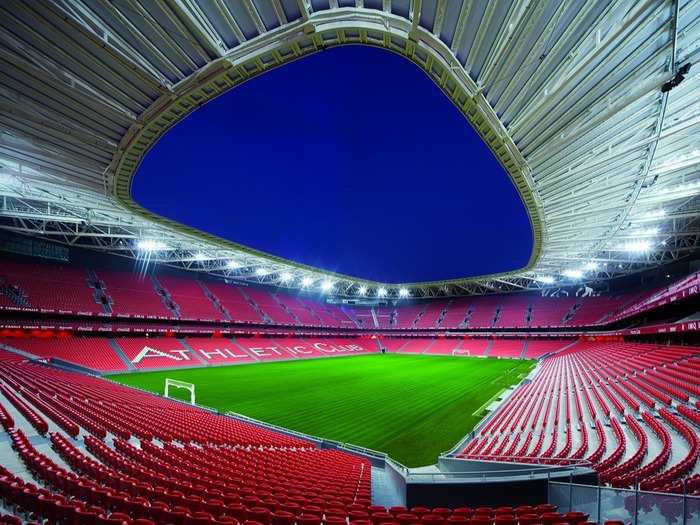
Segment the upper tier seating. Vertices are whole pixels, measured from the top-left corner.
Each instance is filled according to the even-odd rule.
[[[105,292],[111,299],[112,312],[116,315],[133,315],[146,317],[165,318],[174,317],[174,312],[167,307],[162,296],[157,293],[152,277],[139,275],[135,273],[104,270],[99,270],[98,277],[105,287]]]
[[[0,342],[11,347],[25,351],[39,358],[55,358],[98,371],[122,371],[127,369],[125,363],[118,357],[106,338],[94,337],[74,337],[70,338],[0,338]]]
[[[310,309],[305,302],[294,296],[283,293],[276,293],[275,297],[278,303],[282,305],[293,317],[295,321],[295,324],[302,326],[319,326],[322,324],[321,319],[314,310]],[[328,326],[333,326],[337,323],[334,319]]]
[[[651,308],[676,301],[680,299],[697,295],[700,290],[700,271],[682,278],[666,286],[648,291],[628,295],[626,303],[605,319],[609,321],[613,321],[645,311]]]
[[[621,305],[629,300],[629,296],[599,296],[595,297],[589,297],[580,301],[580,306],[576,311],[568,325],[571,326],[586,326],[595,325],[612,312],[618,309]]]
[[[354,322],[357,327],[367,329],[374,329],[376,328],[372,314],[372,308],[356,307],[343,307],[343,312]]]
[[[525,462],[537,461],[557,464],[572,460],[588,459],[600,474],[602,481],[617,487],[630,487],[640,480],[643,490],[683,492],[682,478],[697,472],[700,455],[700,413],[693,407],[700,394],[700,381],[696,378],[700,369],[700,348],[663,346],[651,344],[581,341],[545,360],[534,380],[518,389],[477,432],[476,437],[468,443],[461,456],[468,458]],[[700,489],[699,482],[691,490]],[[604,421],[611,421],[607,429]]]
[[[76,266],[34,262],[19,262],[8,260],[0,260],[0,281],[6,286],[10,286],[16,292],[14,296],[20,298],[20,302],[16,303],[3,294],[5,298],[3,306],[16,307],[27,307],[64,312],[99,314],[104,309],[95,297],[95,290],[89,286],[89,276],[86,269]]]
[[[379,329],[391,329],[396,328],[396,312],[397,308],[393,307],[375,307],[374,310],[376,314],[377,325]]]
[[[240,284],[230,284],[217,280],[197,280],[194,274],[173,275],[171,271],[146,275],[135,272],[84,268],[47,262],[4,260],[0,262],[0,309],[26,308],[99,316],[111,313],[115,316],[262,324],[286,326],[392,330],[468,329],[477,330],[598,326],[657,305],[694,294],[700,277],[694,274],[660,290],[612,296],[575,296],[582,290],[558,291],[561,296],[554,297],[528,292],[456,298],[413,299],[380,306],[350,306],[330,304],[309,291],[296,293]]]
[[[158,280],[164,290],[166,290],[172,300],[177,306],[180,318],[187,319],[218,320],[223,320],[224,316],[211,299],[205,295],[205,291],[196,279],[188,279],[163,275],[159,275]]]
[[[415,329],[430,329],[440,327],[439,323],[443,312],[448,306],[449,302],[441,301],[432,301],[427,304],[422,315],[418,319],[415,324]]]
[[[532,311],[530,323],[530,327],[537,328],[561,326],[565,326],[568,322],[567,315],[570,313],[577,301],[576,297],[549,297],[533,296]]]
[[[240,287],[220,282],[210,281],[205,284],[206,287],[218,301],[229,317],[232,321],[248,323],[263,323],[264,320],[262,316],[250,303]]]
[[[395,327],[401,329],[413,329],[421,315],[422,315],[426,308],[426,304],[409,304],[396,309],[396,320]]]
[[[289,325],[298,325],[297,319],[289,309],[279,302],[275,295],[267,290],[250,287],[240,291],[255,304],[259,307],[262,313],[265,314],[272,324]]]
[[[465,319],[468,319],[471,313],[471,308],[472,298],[458,298],[451,301],[448,306],[443,320],[440,324],[440,328],[450,329],[451,328],[462,328],[465,324]]]
[[[494,327],[507,328],[517,328],[529,326],[528,316],[530,307],[532,303],[532,296],[529,294],[514,294],[509,300],[501,301],[500,310],[498,318]]]
[[[348,317],[344,310],[336,306],[318,302],[312,300],[299,297],[297,301],[312,312],[320,321],[321,326],[345,328],[356,328],[355,322]]]
[[[473,329],[487,329],[493,327],[497,314],[497,309],[505,299],[499,295],[490,296],[474,297],[471,302],[472,313],[468,321],[467,326]]]

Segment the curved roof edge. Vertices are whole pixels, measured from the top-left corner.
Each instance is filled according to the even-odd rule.
[[[113,177],[108,180],[108,191],[124,208],[142,218],[162,225],[173,231],[210,243],[217,248],[231,250],[268,260],[273,263],[330,277],[353,286],[367,284],[373,286],[440,287],[450,285],[465,285],[509,277],[531,270],[540,258],[545,235],[542,208],[533,190],[534,184],[528,164],[479,88],[464,70],[447,46],[432,34],[402,18],[385,12],[348,9],[340,11],[314,13],[305,21],[301,20],[269,32],[236,48],[224,56],[206,65],[174,87],[175,94],[164,93],[137,119],[122,139],[110,166]],[[131,182],[142,160],[164,133],[202,105],[258,75],[326,48],[341,45],[365,45],[378,47],[399,54],[417,65],[434,81],[459,110],[488,146],[513,182],[527,210],[533,237],[533,249],[526,267],[507,272],[440,281],[409,283],[381,283],[323,270],[262,252],[181,224],[149,211],[134,201],[131,195]]]

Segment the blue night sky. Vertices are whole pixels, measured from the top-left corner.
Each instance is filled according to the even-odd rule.
[[[392,283],[449,279],[517,269],[526,264],[532,250],[532,234],[526,211],[510,179],[473,129],[443,93],[417,66],[397,55],[378,49],[354,46],[327,50],[264,74],[208,103],[171,129],[147,155],[134,180],[131,194],[138,203],[154,212],[196,228],[275,255],[352,276]]]

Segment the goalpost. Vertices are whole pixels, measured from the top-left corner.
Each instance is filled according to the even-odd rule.
[[[470,351],[471,350],[465,349],[455,349],[452,351],[452,355],[455,356],[462,355],[471,356]]]
[[[188,390],[190,393],[190,404],[195,404],[195,385],[187,382],[166,378],[165,381],[165,386],[164,397],[169,397],[169,389],[171,386],[175,388],[182,388]]]

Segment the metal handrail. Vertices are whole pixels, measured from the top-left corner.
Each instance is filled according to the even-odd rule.
[[[546,476],[548,480],[554,472],[567,472],[574,475],[577,469],[584,468],[577,465],[571,465],[569,466],[559,466],[551,468],[524,468],[497,470],[485,470],[448,472],[450,471],[436,473],[432,472],[409,472],[409,478],[419,478],[434,481],[452,481],[455,479],[466,479],[471,478],[477,481],[488,478],[492,478],[522,476],[526,476],[533,478],[541,476]]]

